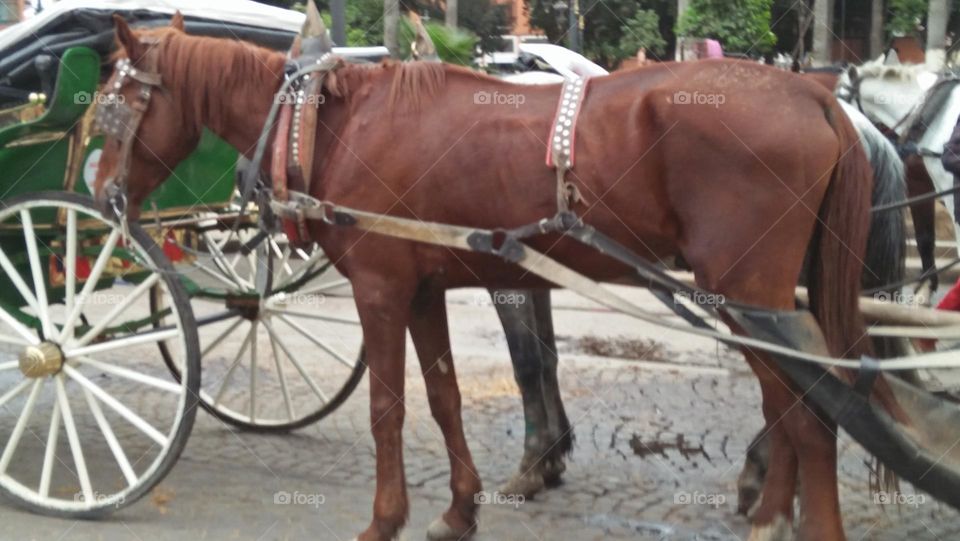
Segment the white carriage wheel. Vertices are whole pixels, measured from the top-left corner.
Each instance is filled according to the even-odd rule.
[[[366,368],[362,358],[362,333],[355,310],[349,281],[337,274],[318,246],[305,250],[291,247],[283,234],[262,238],[257,230],[241,228],[236,234],[225,231],[201,234],[208,256],[198,255],[197,259],[178,269],[192,280],[206,282],[209,287],[228,292],[226,301],[194,296],[193,304],[200,330],[202,378],[200,396],[203,407],[223,421],[246,430],[265,432],[284,432],[305,426],[321,419],[339,407],[358,385]],[[250,246],[253,239],[260,239],[253,250],[240,250],[244,246]],[[157,297],[157,307],[163,306],[165,301]]]
[[[165,255],[139,226],[131,224],[127,238],[116,225],[104,220],[89,197],[61,192],[25,195],[0,203],[0,263],[7,281],[0,296],[0,493],[15,503],[40,514],[77,518],[97,518],[139,500],[167,475],[183,450],[195,420],[199,380],[199,350],[195,323],[186,293]],[[174,354],[182,378],[172,376],[153,346],[163,339]],[[154,315],[147,291],[160,288],[171,300],[166,313]]]

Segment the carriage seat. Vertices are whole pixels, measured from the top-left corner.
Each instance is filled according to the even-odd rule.
[[[0,148],[23,138],[52,133],[68,131],[76,125],[93,101],[100,75],[100,57],[94,50],[84,47],[76,47],[67,50],[62,56],[54,91],[45,112],[35,120],[19,123],[0,130]]]

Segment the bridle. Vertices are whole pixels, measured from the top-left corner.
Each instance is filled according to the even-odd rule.
[[[121,58],[116,63],[116,72],[114,78],[107,85],[108,92],[97,105],[94,124],[95,130],[100,134],[118,139],[120,143],[120,160],[114,174],[105,179],[102,189],[104,194],[105,208],[101,209],[105,215],[122,223],[126,223],[127,203],[127,191],[132,150],[141,122],[149,107],[154,88],[162,90],[162,79],[157,70],[157,60],[151,49],[160,41],[155,38],[145,38],[140,42],[147,47],[147,51],[141,59],[142,68],[137,68],[129,58]],[[127,103],[121,92],[128,83],[139,83],[139,89],[132,103]]]

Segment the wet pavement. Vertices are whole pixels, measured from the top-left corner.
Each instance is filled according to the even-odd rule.
[[[735,483],[749,442],[762,425],[758,384],[739,356],[713,343],[652,327],[596,307],[567,294],[555,295],[555,317],[561,352],[560,382],[577,441],[562,485],[526,501],[499,497],[494,491],[514,472],[522,452],[523,426],[520,401],[495,313],[485,292],[469,290],[450,294],[454,357],[459,375],[467,437],[490,501],[481,507],[479,540],[593,540],[610,539],[727,540],[746,539],[750,528],[736,512]],[[352,397],[331,416],[294,434],[262,435],[237,432],[201,411],[186,450],[168,478],[143,500],[99,522],[41,518],[5,505],[0,508],[0,539],[105,539],[180,540],[184,539],[349,540],[369,521],[374,483],[373,441],[370,434],[366,377]],[[960,514],[904,486],[901,506],[879,504],[868,488],[868,455],[846,435],[840,434],[841,494],[846,531],[850,539],[925,540],[960,539]],[[444,509],[449,499],[447,454],[440,434],[429,413],[419,368],[411,349],[407,363],[407,410],[404,451],[412,514],[401,539],[423,539],[427,524]],[[625,359],[596,355],[613,352],[590,346],[597,341],[616,342]],[[629,295],[652,310],[662,311],[648,294],[632,290]],[[308,344],[298,349],[309,359]],[[123,398],[137,404],[140,397]],[[0,430],[10,430],[5,419]]]

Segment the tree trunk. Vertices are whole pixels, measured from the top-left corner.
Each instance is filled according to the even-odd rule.
[[[393,58],[400,58],[400,53],[398,37],[398,29],[400,13],[400,9],[399,0],[384,0],[384,44],[388,49]]]
[[[452,28],[456,28],[458,25],[458,0],[446,0],[445,22],[446,26]]]
[[[814,5],[813,12],[814,20],[812,25],[814,30],[813,43],[813,55],[815,63],[819,65],[828,65],[832,63],[833,25],[834,0],[814,0]]]
[[[345,11],[345,4],[346,0],[332,0],[331,5],[332,27],[332,38],[335,44],[342,47],[347,45]]]
[[[689,6],[691,0],[677,0],[677,24],[679,22]],[[677,35],[677,43],[675,49],[675,61],[683,61],[682,40],[683,36]]]
[[[876,58],[885,52],[884,33],[883,24],[884,26],[884,0],[871,0],[870,54],[870,58]]]
[[[949,14],[949,4],[948,0],[929,0],[929,7],[927,21],[927,48],[926,57],[927,63],[938,69],[943,66],[945,60],[946,38],[946,32]]]

